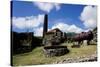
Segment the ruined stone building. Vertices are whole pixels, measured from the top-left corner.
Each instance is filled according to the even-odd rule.
[[[61,43],[65,35],[64,35],[62,31],[57,28],[56,28],[54,29],[53,29],[47,32],[44,37],[43,42],[44,45],[48,45],[49,46],[53,45],[57,45]]]
[[[12,32],[12,38],[11,36],[12,42],[11,41],[12,47],[13,54],[14,53],[20,53],[30,51],[32,48],[33,36],[33,32],[29,32],[23,33]]]

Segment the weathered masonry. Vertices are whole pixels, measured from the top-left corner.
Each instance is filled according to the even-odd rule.
[[[60,44],[63,38],[63,32],[61,31],[57,28],[54,29],[49,31],[45,34],[43,41],[43,43],[45,46],[50,45],[48,46],[56,45]]]

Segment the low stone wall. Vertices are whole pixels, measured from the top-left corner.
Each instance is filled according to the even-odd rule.
[[[47,57],[60,56],[65,54],[69,52],[69,49],[68,51],[67,46],[45,46],[43,49],[45,56]]]

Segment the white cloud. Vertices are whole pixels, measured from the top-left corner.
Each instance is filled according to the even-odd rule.
[[[35,16],[23,17],[13,17],[12,20],[12,25],[17,28],[20,29],[24,29],[27,28],[25,29],[37,27],[41,24],[43,24],[44,19],[44,15],[37,15],[39,16]]]
[[[12,20],[12,26],[17,28],[21,29],[25,28],[25,18],[21,17],[15,18],[17,17],[13,17]]]
[[[58,23],[56,23],[53,27],[52,25],[52,29],[58,28],[64,32],[64,31],[68,31],[67,30],[66,28],[70,27],[66,24],[61,22]]]
[[[69,25],[62,22],[60,22],[58,23],[51,27],[53,28],[51,29],[58,28],[64,32],[72,32],[79,33],[83,31],[84,31],[84,30],[80,28],[73,24],[74,25]]]
[[[84,31],[84,30],[80,28],[73,24],[74,25],[70,25],[68,29],[69,32],[74,32],[79,33],[83,31]]]
[[[75,25],[69,25],[62,22],[60,22],[58,23],[54,25],[53,25],[51,29],[48,29],[48,31],[52,29],[59,28],[61,31],[66,32],[72,32],[79,33],[84,31],[84,30],[80,28]],[[34,35],[37,36],[42,36],[43,34],[43,27],[36,27],[38,28],[34,28]]]
[[[39,28],[34,28],[34,36],[42,36],[43,34],[43,27],[37,27]]]
[[[82,12],[80,18],[82,22],[83,20],[83,24],[84,24],[86,28],[91,29],[95,28],[97,25],[97,7],[95,6],[85,6]]]
[[[41,2],[36,2],[33,4],[39,8],[39,9],[48,13],[53,9],[55,8],[57,10],[61,9],[60,8],[60,4],[55,3],[51,3]]]
[[[16,28],[20,30],[23,29],[27,29],[25,30],[29,29],[27,30],[31,31],[29,30],[33,31],[35,36],[42,36],[42,33],[43,29],[42,31],[43,28],[39,26],[43,25],[44,19],[44,15],[37,15],[39,16],[35,16],[21,17],[13,17],[12,20],[12,26]],[[17,29],[13,30],[17,32],[19,32],[15,30]],[[20,31],[20,32],[21,32],[22,31]]]

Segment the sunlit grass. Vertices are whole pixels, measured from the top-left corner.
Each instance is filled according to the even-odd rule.
[[[45,57],[42,49],[44,47],[38,47],[34,49],[33,50],[33,51],[28,53],[20,54],[13,56],[13,62],[14,66],[25,65],[36,65],[39,64],[37,65],[42,64],[51,64],[55,62],[63,60],[69,58],[75,58],[81,56],[87,56],[91,55],[97,50],[97,46],[95,45],[90,45],[88,46],[84,45],[86,46],[83,45],[79,48],[71,48],[71,44],[72,46],[71,42],[70,44],[66,43],[61,44],[69,47],[67,48],[71,51],[69,53],[62,56],[54,57],[48,57],[50,58]]]

